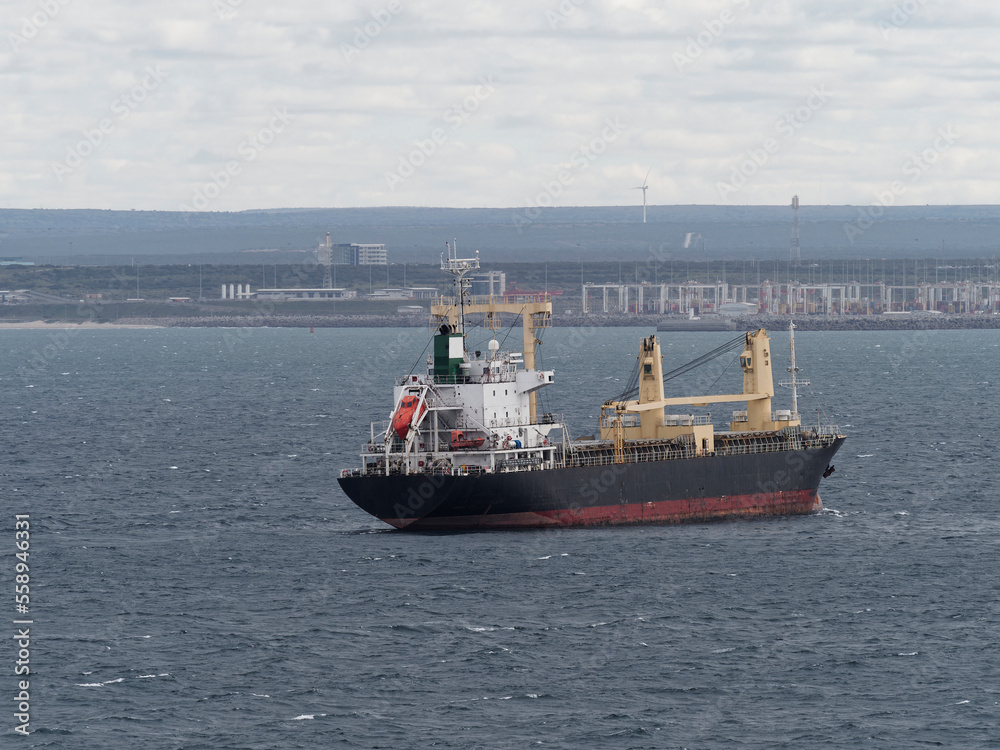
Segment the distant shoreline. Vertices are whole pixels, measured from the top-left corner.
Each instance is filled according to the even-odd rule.
[[[112,323],[42,321],[18,322],[0,322],[0,329],[34,328],[39,329],[85,329],[204,327],[250,328],[257,327],[322,328],[364,328],[403,327],[426,328],[429,323],[426,316],[372,315],[255,315],[170,317],[158,318],[124,318]],[[795,316],[794,321],[798,331],[855,331],[1000,329],[1000,315],[924,315],[822,316]],[[676,316],[608,316],[556,315],[553,320],[553,326],[582,328],[599,327],[628,327],[655,328],[659,323],[685,320]],[[787,329],[791,319],[787,316],[750,316],[734,319],[730,333],[759,328],[777,331]]]
[[[134,328],[138,329],[159,328],[166,327],[160,323],[153,324],[89,322],[53,321],[36,320],[34,321],[0,321],[0,330],[35,329],[103,329]]]

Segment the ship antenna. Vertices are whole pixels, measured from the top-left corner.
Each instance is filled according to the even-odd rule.
[[[810,385],[810,380],[800,380],[798,377],[799,369],[796,364],[795,351],[794,331],[796,327],[793,321],[789,323],[789,332],[790,364],[786,371],[790,373],[790,380],[781,380],[778,384],[784,387],[790,387],[792,398],[792,418],[798,420],[799,416],[797,405],[797,385]]]
[[[459,320],[460,330],[464,337],[465,334],[464,302],[466,287],[465,277],[464,275],[457,278],[460,309],[459,314]],[[457,259],[457,238],[453,239],[453,244],[455,256]]]
[[[789,333],[790,331],[790,365],[788,369],[791,381],[792,405],[792,413],[793,419],[798,419],[797,398],[797,376],[798,370],[795,360],[795,354],[794,333],[795,327],[794,322],[790,322]]]
[[[465,335],[464,308],[464,296],[471,282],[466,276],[470,273],[479,269],[480,265],[478,251],[475,258],[459,258],[457,252],[457,240],[453,240],[450,244],[446,242],[448,253],[447,260],[442,256],[442,271],[454,275],[455,292],[459,311],[458,324],[459,332]]]
[[[797,395],[798,375],[799,369],[796,365],[794,331],[796,327],[792,320],[789,327],[790,365],[787,370],[790,374],[790,380],[792,399],[792,415],[793,419],[799,419],[799,414],[797,406]],[[808,385],[810,381],[803,381],[803,385]]]

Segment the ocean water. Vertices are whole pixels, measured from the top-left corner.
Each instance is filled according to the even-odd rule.
[[[820,748],[1000,748],[1000,398],[1000,332],[802,332],[797,337],[797,361],[812,384],[799,393],[805,422],[820,413],[850,436],[820,490],[827,509],[811,516],[686,526],[415,535],[395,532],[356,508],[335,484],[341,468],[354,466],[370,421],[389,417],[392,379],[424,360],[429,335],[424,329],[154,329],[148,330],[0,331],[3,455],[0,477],[8,637],[14,635],[14,513],[31,515],[30,737],[14,734],[16,641],[3,637],[3,748]],[[646,329],[555,329],[545,332],[542,364],[557,371],[544,408],[565,415],[575,436],[594,432],[599,404],[622,389]],[[726,333],[663,333],[667,370],[733,338]],[[727,360],[678,383],[673,393],[739,390],[738,369]],[[777,377],[784,364],[788,333],[773,333]]]

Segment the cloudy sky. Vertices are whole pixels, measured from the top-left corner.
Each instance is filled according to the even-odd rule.
[[[243,0],[13,0],[0,0],[0,94],[2,207],[235,210],[275,207],[613,205],[642,204],[640,186],[648,170],[649,204],[787,204],[796,192],[804,204],[936,204],[997,203],[1000,168],[999,5],[985,0],[707,0],[700,2],[637,0],[379,0],[323,2]]]

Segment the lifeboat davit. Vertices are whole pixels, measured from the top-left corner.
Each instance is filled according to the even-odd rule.
[[[401,440],[405,440],[410,428],[414,421],[420,417],[426,409],[426,404],[419,404],[420,401],[419,396],[413,395],[403,397],[397,410],[392,418],[392,428]],[[418,413],[418,403],[420,407]]]

